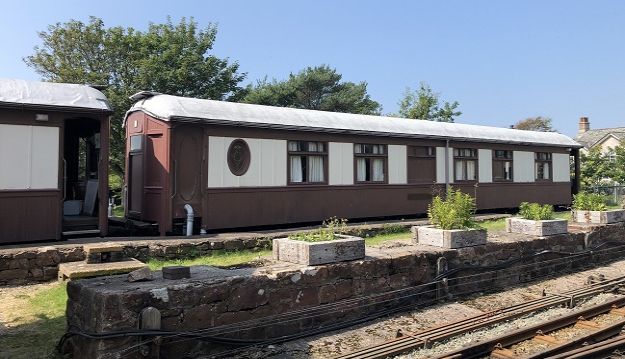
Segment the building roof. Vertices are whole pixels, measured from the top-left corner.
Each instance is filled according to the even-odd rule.
[[[589,130],[576,136],[575,140],[587,148],[591,148],[602,140],[609,135],[613,135],[620,139],[625,139],[625,127],[617,127],[615,128],[609,128]]]
[[[269,106],[200,99],[182,97],[144,92],[131,97],[137,101],[126,115],[136,111],[142,111],[158,119],[165,121],[196,122],[237,126],[296,130],[367,135],[421,138],[448,139],[466,141],[494,142],[543,145],[576,148],[582,146],[569,137],[558,133],[529,131],[474,125],[425,121],[401,118],[331,112]]]
[[[112,109],[105,95],[97,89],[86,85],[32,81],[13,79],[0,79],[0,106],[17,106],[48,107],[74,109],[93,111],[111,112]]]

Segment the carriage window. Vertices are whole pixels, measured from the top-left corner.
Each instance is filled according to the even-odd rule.
[[[477,180],[477,149],[454,148],[454,177],[455,181],[473,181]]]
[[[384,183],[386,179],[387,146],[380,144],[355,144],[354,147],[356,166],[356,182],[367,183],[365,182],[376,183]]]
[[[535,179],[538,181],[550,181],[552,177],[551,173],[552,169],[552,153],[536,152],[535,155]]]
[[[143,139],[143,135],[132,135],[134,136],[130,136],[130,151],[140,151],[142,148]]]
[[[513,179],[512,165],[513,161],[513,152],[506,150],[493,150],[493,181],[512,181]]]
[[[289,183],[299,184],[316,183],[325,183],[327,177],[326,173],[327,147],[326,143],[322,142],[298,141],[288,141],[289,165]]]

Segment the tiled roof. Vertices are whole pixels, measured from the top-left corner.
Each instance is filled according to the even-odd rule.
[[[594,146],[599,141],[608,135],[611,134],[617,137],[617,138],[625,140],[625,127],[617,127],[615,128],[610,128],[598,129],[590,130],[575,137],[575,140],[587,148]]]

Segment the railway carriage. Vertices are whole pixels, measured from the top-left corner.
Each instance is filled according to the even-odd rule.
[[[0,244],[60,239],[64,235],[107,234],[108,225],[107,220],[109,117],[112,112],[104,94],[94,88],[82,85],[40,82],[8,79],[0,79]]]
[[[579,179],[579,144],[565,135],[482,126],[286,108],[179,97],[142,91],[133,97],[136,102],[126,115],[126,211],[129,218],[158,223],[162,236],[172,231],[176,223],[189,218],[195,221],[195,231],[317,222],[332,216],[353,219],[413,215],[425,212],[433,194],[451,185],[475,196],[478,209],[513,208],[524,200],[568,206]],[[570,175],[571,156],[575,163],[574,181]]]

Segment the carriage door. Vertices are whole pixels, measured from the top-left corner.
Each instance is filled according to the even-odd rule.
[[[130,135],[130,144],[128,161],[129,161],[128,167],[129,171],[128,177],[129,181],[127,189],[128,215],[129,217],[140,218],[142,213],[143,195],[144,175],[143,165],[144,161],[144,151],[145,143],[143,134]]]
[[[173,193],[173,208],[174,218],[185,218],[186,214],[184,210],[184,205],[189,204],[193,207],[195,217],[201,217],[202,201],[202,187],[203,131],[193,126],[180,126],[175,128],[173,142],[174,146],[172,155],[174,163]]]

